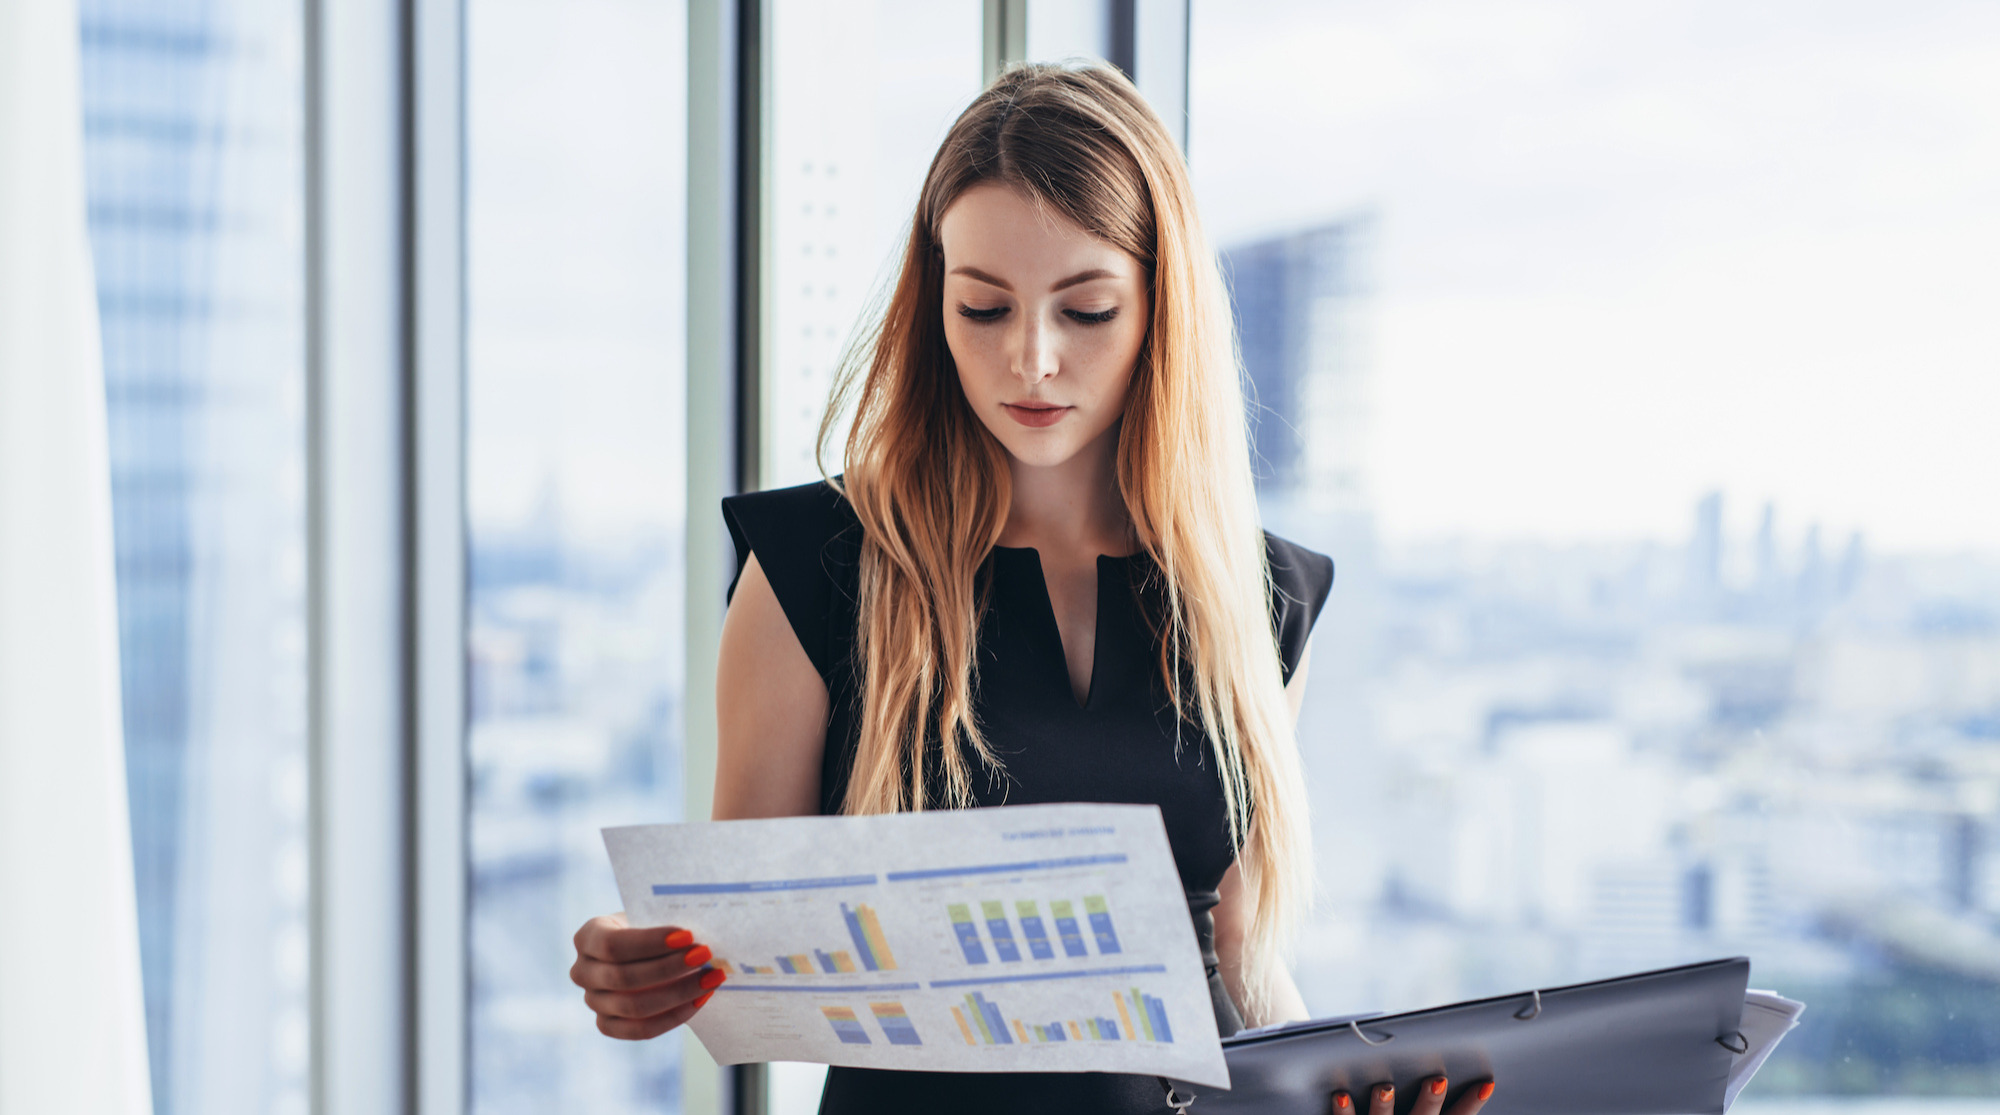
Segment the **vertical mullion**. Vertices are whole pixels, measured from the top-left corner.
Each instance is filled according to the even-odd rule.
[[[684,817],[702,821],[711,815],[716,743],[715,670],[731,557],[718,506],[755,465],[739,434],[756,416],[754,381],[744,382],[742,222],[756,215],[741,213],[746,195],[740,180],[745,163],[739,122],[742,0],[688,0],[688,29],[686,427],[685,616],[683,728]],[[725,1073],[695,1040],[683,1040],[682,1105],[687,1115],[721,1115],[729,1100]]]
[[[409,792],[408,953],[413,971],[406,1007],[413,1036],[409,1066],[409,1109],[422,1115],[461,1115],[469,1097],[467,916],[468,888],[465,648],[466,553],[464,391],[464,0],[410,0],[407,39],[406,251],[409,367],[405,452],[409,470],[406,566],[412,585],[406,622],[411,669]]]
[[[307,0],[307,281],[309,749],[311,870],[312,1108],[320,1115],[380,1115],[404,1110],[408,1050],[405,852],[409,837],[404,801],[409,717],[404,425],[408,355],[403,166],[406,149],[400,6],[393,0]]]

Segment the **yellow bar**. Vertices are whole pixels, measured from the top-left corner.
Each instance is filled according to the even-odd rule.
[[[1137,1040],[1137,1035],[1132,1025],[1130,1014],[1127,1008],[1125,1000],[1122,995],[1114,993],[1114,1001],[1116,1002],[1123,1031],[1126,1040]]]
[[[1074,1021],[1070,1021],[1067,1025],[1072,1037],[1077,1040],[1082,1040],[1083,1035],[1080,1027],[1078,1023]]]
[[[1019,1019],[1015,1019],[1012,1023],[1017,1036],[1022,1044],[1028,1043],[1028,1035],[1026,1029]]]
[[[814,971],[814,967],[809,956],[805,954],[796,954],[789,957],[796,972],[807,973]]]
[[[976,1041],[963,1012],[958,1006],[952,1006],[951,1011],[964,1037],[969,1045],[977,1045]]]
[[[837,972],[844,973],[853,973],[856,969],[850,954],[845,951],[837,951],[831,954]]]
[[[726,959],[717,958],[714,962],[714,966],[726,974],[733,975],[737,973]]]
[[[874,954],[879,970],[891,970],[897,967],[873,908],[862,904],[856,911],[863,928],[865,938]]]

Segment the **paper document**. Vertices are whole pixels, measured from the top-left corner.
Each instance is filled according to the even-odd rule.
[[[820,817],[609,828],[604,836],[630,923],[687,928],[729,976],[689,1026],[721,1064],[782,1060],[882,1068],[965,1072],[1094,1071],[1154,1074],[1224,1088],[1229,1082],[1200,955],[1159,810],[1151,805],[1038,805],[861,817]]]
[[[1728,1079],[1724,1105],[1726,1110],[1787,1033],[1798,1025],[1798,1020],[1806,1005],[1769,991],[1747,990],[1739,1028],[1747,1047],[1734,1057]]]

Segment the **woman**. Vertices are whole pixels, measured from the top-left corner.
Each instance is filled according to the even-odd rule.
[[[1228,305],[1176,145],[1131,85],[1110,69],[1022,66],[1005,73],[953,125],[925,180],[899,279],[881,322],[845,366],[821,434],[852,404],[843,478],[724,501],[741,568],[721,637],[716,819],[1075,801],[1159,804],[1188,899],[1220,1031],[1308,1017],[1281,957],[1311,877],[1305,803],[1292,728],[1305,683],[1308,635],[1333,580],[1329,559],[1259,531]],[[574,976],[606,1035],[647,1039],[686,1022],[725,978],[686,932],[631,929],[615,914],[582,927]],[[821,1111],[1164,1111],[1160,1082],[1131,1075],[911,1073],[833,1067]],[[1422,1087],[1416,1111],[1436,1115],[1443,1088]],[[1378,1087],[1367,1101],[1386,1113],[1394,1096]],[[1453,1113],[1478,1109],[1475,1091]]]

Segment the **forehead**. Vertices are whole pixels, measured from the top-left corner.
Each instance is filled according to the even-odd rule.
[[[1126,252],[1093,235],[1061,213],[1008,186],[987,182],[966,191],[947,208],[939,223],[939,237],[947,269],[967,265],[1012,281],[1054,280],[1091,269],[1104,269],[1120,276],[1136,276],[1137,264]]]

